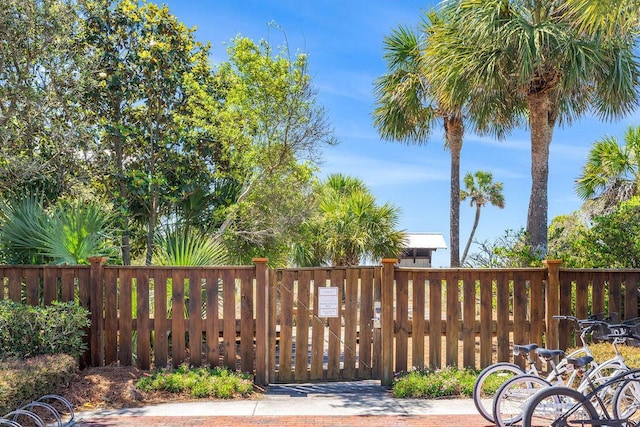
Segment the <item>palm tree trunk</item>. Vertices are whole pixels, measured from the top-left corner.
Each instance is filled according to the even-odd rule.
[[[451,182],[450,191],[450,267],[460,267],[459,242],[460,202],[460,156],[463,140],[463,123],[461,117],[454,115],[450,117],[445,117],[445,128],[446,138],[451,155],[451,167],[450,178]]]
[[[530,247],[530,254],[537,259],[541,259],[546,256],[548,239],[547,231],[548,199],[548,174],[549,148],[552,138],[555,123],[556,113],[548,92],[542,90],[541,92],[529,94],[528,98],[530,114],[531,140],[531,173],[532,183],[527,221],[527,242]]]
[[[472,242],[479,222],[481,209],[481,205],[477,204],[476,209],[474,221],[470,235],[465,247],[461,261],[461,265],[464,265],[464,263],[468,254],[469,249]]]

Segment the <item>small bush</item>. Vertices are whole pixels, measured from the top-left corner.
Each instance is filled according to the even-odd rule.
[[[90,323],[87,310],[71,302],[54,302],[50,305],[44,306],[32,306],[18,303],[8,300],[1,300],[0,305],[0,360],[15,358],[22,359],[40,355],[65,353],[74,356],[80,356],[86,348],[86,344],[83,342],[84,330]]]
[[[45,355],[18,361],[19,360],[0,362],[0,416],[19,408],[26,404],[47,394],[56,393],[60,387],[67,385],[77,368],[77,360],[69,355],[59,354],[57,355]]]
[[[473,386],[478,373],[474,370],[462,370],[452,367],[446,367],[438,370],[424,369],[415,369],[407,373],[402,373],[394,378],[393,393],[395,397],[404,398],[436,398],[448,396],[471,396],[473,391]]]
[[[214,368],[205,367],[191,368],[184,364],[174,370],[158,370],[139,380],[135,387],[143,391],[165,391],[175,393],[187,393],[196,398],[216,397],[224,399],[248,395],[253,392],[252,376],[245,374],[237,374],[225,368],[218,367]]]

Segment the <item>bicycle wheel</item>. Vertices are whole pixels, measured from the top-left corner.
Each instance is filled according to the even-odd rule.
[[[533,396],[527,404],[523,413],[522,422],[523,427],[565,427],[581,425],[580,421],[591,420],[598,420],[598,414],[592,403],[588,400],[586,396],[576,390],[562,386],[554,386],[542,389]],[[583,425],[591,425],[588,422]]]
[[[613,415],[615,419],[626,419],[632,421],[637,425],[640,420],[640,378],[626,380],[620,387],[618,387],[613,398],[612,407]]]
[[[488,421],[494,422],[493,413],[493,397],[502,384],[515,376],[524,374],[523,369],[514,364],[506,362],[500,362],[484,368],[475,381],[473,391],[473,401],[479,413]]]
[[[551,383],[545,379],[534,375],[526,374],[512,378],[503,384],[495,395],[493,403],[493,415],[495,424],[502,427],[512,425],[520,421],[526,404],[536,392],[543,388],[550,387]]]

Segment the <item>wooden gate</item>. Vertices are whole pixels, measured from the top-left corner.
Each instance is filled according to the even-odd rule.
[[[268,354],[269,375],[268,383],[281,383],[294,381],[376,379],[380,376],[379,358],[373,356],[380,351],[380,335],[379,322],[374,322],[374,301],[380,301],[380,267],[361,267],[357,268],[324,268],[276,270],[272,272],[269,306],[268,337],[270,350]]]

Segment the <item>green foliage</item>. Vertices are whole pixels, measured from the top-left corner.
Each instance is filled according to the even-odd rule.
[[[72,376],[77,369],[77,359],[67,354],[57,354],[53,355],[45,355],[17,361],[0,361],[0,414],[5,414],[47,394],[56,394],[60,388],[68,384]]]
[[[47,354],[65,353],[76,357],[81,355],[86,349],[86,343],[82,340],[85,335],[84,329],[90,325],[89,317],[87,310],[71,302],[54,302],[50,305],[40,307],[16,303],[10,300],[2,300],[0,304],[0,360],[12,358],[24,358]]]
[[[398,218],[398,209],[388,203],[377,205],[374,198],[364,183],[359,179],[338,174],[329,176],[317,189],[317,214],[302,225],[304,237],[301,242],[295,245],[293,250],[294,262],[302,266],[317,266],[327,263],[335,266],[358,265],[364,259],[376,260],[385,257],[397,257],[404,246],[404,233],[396,229]]]
[[[462,370],[452,367],[446,367],[442,369],[415,369],[409,372],[398,375],[395,379],[392,387],[394,396],[401,398],[436,398],[450,396],[466,396],[468,397],[472,395],[474,383],[478,373],[477,371],[468,369]]]
[[[157,238],[155,248],[155,265],[176,266],[201,266],[224,265],[229,263],[229,257],[225,248],[220,242],[214,240],[211,236],[198,232],[194,229],[186,226],[167,227]]]
[[[469,265],[476,267],[487,268],[508,268],[531,267],[538,267],[542,265],[542,260],[532,256],[530,249],[526,242],[526,234],[523,228],[519,230],[506,230],[502,236],[493,241],[486,241],[478,243],[479,248],[478,252],[470,253],[468,261]]]
[[[618,345],[618,349],[624,358],[626,364],[631,368],[640,368],[640,348],[636,346],[624,345]],[[606,342],[601,343],[591,344],[589,347],[595,360],[601,362],[609,359],[615,356],[615,352],[611,344]],[[571,348],[566,350],[566,354],[572,352],[578,348]]]
[[[204,367],[192,368],[184,364],[173,370],[157,370],[139,380],[136,387],[144,391],[167,391],[173,393],[186,393],[195,398],[217,397],[226,399],[241,396],[250,395],[253,391],[252,377],[247,374],[237,374],[225,368],[218,367],[214,368]]]
[[[81,200],[70,202],[61,201],[47,211],[42,201],[34,197],[28,197],[21,200],[5,202],[0,217],[0,244],[4,249],[5,262],[16,264],[88,264],[88,257],[113,254],[109,233],[111,229],[111,217],[108,209],[103,205],[96,202],[85,202]]]

